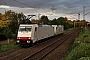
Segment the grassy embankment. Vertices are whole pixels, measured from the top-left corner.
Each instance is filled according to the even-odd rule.
[[[13,49],[18,47],[18,44],[17,46],[14,40],[10,40],[8,44],[8,41],[6,40],[4,41],[0,41],[0,53],[3,52]]]
[[[62,60],[90,60],[90,33],[87,29],[86,27],[85,29],[83,29],[79,35],[79,37],[75,39],[75,42],[73,43],[72,50],[67,54],[69,55],[65,55],[67,56]]]

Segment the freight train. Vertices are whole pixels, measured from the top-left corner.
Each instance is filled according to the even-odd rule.
[[[62,34],[64,31],[64,26],[60,25],[44,25],[30,24],[21,24],[19,27],[17,36],[17,40],[16,43],[22,45],[32,45],[32,44],[41,40],[47,38],[55,36],[59,34]]]

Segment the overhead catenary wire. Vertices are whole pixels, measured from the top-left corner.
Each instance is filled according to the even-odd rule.
[[[3,1],[0,1],[0,2],[4,3],[1,5],[9,5],[16,6],[16,3],[15,5],[13,4],[7,3]],[[9,9],[10,8],[7,9],[8,11]],[[6,8],[4,8],[5,9],[6,11]]]
[[[36,1],[35,2],[46,7],[47,7],[49,6],[45,5],[42,3],[35,0],[32,1]],[[56,10],[51,7],[50,8],[52,10]]]
[[[29,5],[16,0],[12,0],[18,3],[26,6],[30,8],[27,9],[31,8],[35,9],[37,13],[37,8],[34,7]],[[17,7],[17,5],[15,4],[11,4],[1,1],[0,2],[4,3],[4,5],[11,5],[15,7]],[[20,8],[21,8],[21,7],[20,6]]]
[[[31,8],[36,8],[34,7],[29,5],[16,0],[12,0],[17,2],[21,4],[22,4]]]
[[[20,1],[14,0],[12,0],[18,3],[22,4],[29,7],[29,8],[33,8],[37,10],[39,9],[33,6],[31,6],[27,4]],[[44,4],[39,2],[35,0],[32,0],[39,4],[45,6]],[[5,5],[7,4],[6,2],[2,2],[6,4]],[[42,10],[42,12],[44,11],[46,10]],[[9,5],[11,5],[13,4],[9,4],[8,2]],[[15,5],[13,5],[13,6],[17,6]],[[48,7],[47,5],[46,7]]]
[[[36,1],[35,2],[46,7],[49,7],[47,6],[42,3],[35,0],[32,1]]]
[[[7,3],[3,1],[0,1],[1,2],[5,4],[3,5],[10,5],[15,6],[17,5]]]
[[[12,0],[18,2],[19,3],[29,7],[29,8],[33,8],[36,9],[36,14],[38,10],[38,8],[31,6],[22,2],[16,0]],[[43,12],[45,10],[40,10]]]
[[[22,2],[16,0],[12,0],[18,2],[19,3],[29,7],[36,8],[36,13],[38,10],[38,8],[31,6]],[[34,1],[40,4],[41,5],[45,5],[41,3],[34,0],[32,1]],[[42,12],[46,10],[41,9]],[[48,7],[47,5],[46,7]]]
[[[29,7],[30,8],[34,8],[36,11],[37,14],[37,8],[34,7],[24,3],[16,0],[12,0],[18,2],[19,3]]]
[[[31,6],[20,1],[14,0],[12,0],[18,2],[19,3],[29,7],[29,8],[33,8],[37,10],[38,10],[38,8]],[[42,5],[44,4],[38,2],[34,0],[36,2]],[[43,9],[42,11],[44,11]]]
[[[69,16],[77,20],[79,19],[77,19],[71,15],[67,15]]]
[[[45,5],[42,3],[35,0],[32,0],[39,4],[43,6],[47,7],[49,6]],[[47,14],[51,16],[52,15],[54,14],[46,12]],[[40,19],[40,17],[41,13],[38,14],[38,19]],[[42,9],[42,13],[44,11],[46,11]],[[51,6],[50,9],[52,10]]]
[[[7,5],[8,3],[1,1],[0,2],[4,3],[1,5]],[[6,13],[6,8],[0,8],[0,9],[4,9]],[[9,5],[10,5],[10,4],[9,3]],[[8,10],[8,9],[7,8],[7,10]]]
[[[36,10],[35,7],[29,5],[16,0],[12,0],[20,4],[22,4],[30,8],[31,8],[35,9],[36,11],[37,14],[37,7]],[[3,1],[0,1],[0,2],[4,3],[1,5],[10,5],[15,6],[17,5],[7,3]],[[5,11],[6,11],[6,10],[5,9]]]
[[[12,0],[18,3],[22,4],[31,8],[35,8],[35,7],[28,5],[19,1],[15,0]],[[16,6],[16,4],[14,5],[15,4],[10,4],[3,1],[0,1],[1,2],[5,4],[5,5],[9,5]]]
[[[32,8],[36,10],[36,13],[39,13],[37,12],[38,10],[39,9],[33,6],[31,6],[27,4],[20,1],[14,0],[12,0],[20,4],[22,4],[30,8]],[[45,6],[44,4],[35,0],[32,0],[39,4]],[[40,12],[44,12],[46,10],[40,9]],[[9,5],[6,3],[4,1],[5,5]],[[14,5],[12,6],[16,6],[18,5]],[[13,4],[8,4],[10,5],[11,5]],[[47,5],[46,7],[48,7]]]

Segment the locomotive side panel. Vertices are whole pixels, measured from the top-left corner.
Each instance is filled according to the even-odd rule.
[[[34,37],[35,35],[35,40],[38,40],[36,41],[43,39],[50,37],[54,35],[54,32],[53,27],[37,27],[36,30],[35,34]]]
[[[54,34],[57,35],[63,33],[64,29],[64,27],[60,25],[56,26],[58,25],[52,25],[54,29]]]
[[[64,29],[63,31],[63,26],[59,25],[60,26],[57,26],[56,30],[56,34],[60,34],[63,33]]]

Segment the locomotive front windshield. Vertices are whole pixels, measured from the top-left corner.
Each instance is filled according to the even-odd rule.
[[[33,27],[21,27],[20,26],[19,31],[31,31],[31,28]]]

